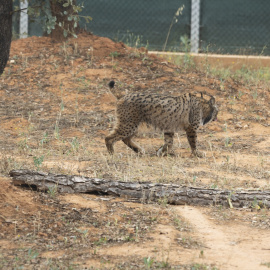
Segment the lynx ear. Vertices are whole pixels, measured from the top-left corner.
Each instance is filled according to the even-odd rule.
[[[209,102],[212,106],[215,105],[215,98],[212,96],[210,100],[209,101]]]

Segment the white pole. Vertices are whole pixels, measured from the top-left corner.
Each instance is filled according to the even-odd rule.
[[[28,15],[27,11],[28,5],[28,0],[24,0],[23,2],[20,2],[20,9],[23,9],[20,14],[20,38],[24,38],[28,37]]]
[[[194,53],[198,53],[199,49],[199,45],[200,27],[200,0],[192,0],[191,7],[191,52]]]

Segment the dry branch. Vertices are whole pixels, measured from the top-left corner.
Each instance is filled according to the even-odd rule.
[[[63,193],[99,193],[136,199],[144,202],[159,201],[164,200],[170,204],[213,205],[223,205],[229,207],[233,206],[237,208],[242,207],[258,207],[256,206],[270,208],[270,191],[236,191],[198,188],[193,187],[181,186],[173,184],[161,184],[145,182],[127,182],[85,177],[81,176],[63,175],[59,175],[48,173],[25,170],[12,170],[10,173],[14,185],[27,185],[34,186],[39,190],[45,191],[56,187],[58,192]]]

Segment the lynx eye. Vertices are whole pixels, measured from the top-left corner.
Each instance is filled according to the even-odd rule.
[[[209,116],[205,118],[203,122],[203,125],[207,124],[211,119],[211,116]]]

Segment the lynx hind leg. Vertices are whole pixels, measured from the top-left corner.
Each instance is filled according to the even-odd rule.
[[[132,139],[133,136],[131,136],[122,140],[125,144],[135,152],[139,154],[143,154],[145,153],[144,149],[137,145]]]
[[[143,150],[130,139],[133,137],[137,130],[137,126],[130,124],[126,124],[128,125],[120,125],[116,128],[115,128],[113,132],[105,138],[105,142],[107,149],[110,154],[113,154],[114,152],[113,146],[115,142],[121,140],[128,146],[133,150],[138,153],[143,152]]]
[[[164,135],[164,143],[165,141],[164,145],[159,148],[157,152],[157,156],[166,156],[166,155],[171,153],[172,148],[173,144],[173,139],[174,133],[172,132],[165,132]]]
[[[205,156],[205,154],[197,150],[197,133],[195,128],[190,127],[186,129],[187,138],[191,148],[192,154],[193,155],[199,158],[201,158]]]
[[[106,137],[105,138],[105,142],[107,149],[109,153],[109,154],[113,155],[114,153],[114,149],[113,147],[114,143],[118,141],[123,139],[123,135],[122,137],[115,129],[113,132]]]

